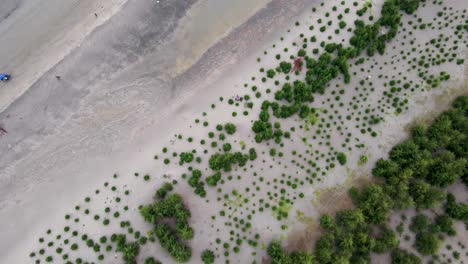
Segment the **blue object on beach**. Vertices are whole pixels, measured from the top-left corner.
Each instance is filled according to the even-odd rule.
[[[6,73],[0,73],[0,79],[1,81],[5,81],[9,79],[10,75]]]

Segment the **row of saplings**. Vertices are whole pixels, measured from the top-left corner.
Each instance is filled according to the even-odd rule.
[[[350,195],[356,208],[337,212],[334,219],[328,215],[323,215],[319,220],[324,232],[315,245],[313,253],[305,252],[296,252],[288,253],[283,250],[279,242],[275,241],[270,244],[267,251],[273,263],[283,264],[290,263],[370,263],[372,253],[391,252],[392,263],[421,263],[421,258],[403,249],[398,248],[399,242],[393,230],[386,225],[391,210],[400,210],[416,208],[419,213],[411,220],[410,230],[416,233],[414,247],[419,254],[426,256],[436,254],[444,236],[455,236],[456,232],[453,226],[453,220],[468,221],[468,204],[457,202],[455,195],[446,192],[446,188],[460,179],[462,183],[468,186],[467,172],[468,168],[468,96],[461,96],[454,101],[452,108],[442,114],[426,129],[419,125],[413,129],[411,138],[391,149],[388,160],[379,160],[373,170],[373,174],[379,183],[369,184],[361,190],[350,188]],[[433,218],[422,212],[426,209],[432,209],[436,212]]]

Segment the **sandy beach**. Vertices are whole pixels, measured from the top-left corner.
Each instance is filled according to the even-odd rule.
[[[195,227],[195,236],[191,243],[193,254],[191,263],[199,263],[200,252],[207,248],[222,248],[214,242],[217,238],[227,242],[231,236],[222,218],[212,221],[221,209],[243,218],[254,206],[231,205],[228,210],[220,201],[223,194],[252,187],[258,182],[252,174],[280,179],[280,171],[293,177],[306,177],[307,173],[300,165],[307,162],[296,157],[295,151],[304,156],[315,149],[330,159],[332,155],[324,137],[310,138],[311,147],[303,144],[302,137],[313,133],[300,125],[299,134],[277,151],[285,152],[283,157],[272,156],[270,142],[256,145],[251,125],[260,111],[260,101],[245,115],[234,105],[227,104],[228,99],[251,92],[244,84],[273,87],[277,77],[262,83],[259,68],[271,69],[278,63],[273,55],[289,48],[294,55],[301,47],[286,44],[301,41],[300,33],[306,32],[309,25],[294,26],[296,21],[307,21],[312,25],[325,14],[311,14],[312,7],[318,6],[319,2],[300,0],[266,0],[244,1],[194,0],[142,1],[108,0],[91,1],[55,0],[42,3],[24,0],[9,0],[0,14],[0,71],[10,72],[14,77],[10,82],[0,84],[0,126],[8,132],[0,136],[0,263],[34,263],[28,255],[37,248],[37,238],[45,236],[46,229],[53,228],[52,236],[63,233],[63,227],[71,225],[63,217],[68,214],[81,219],[70,226],[97,238],[120,230],[118,220],[104,228],[90,217],[72,210],[77,205],[102,214],[104,206],[118,212],[124,203],[131,209],[121,213],[120,219],[131,220],[135,230],[147,231],[147,224],[138,217],[138,206],[150,202],[155,190],[165,181],[178,179],[177,192],[181,194],[192,213],[190,224]],[[397,115],[387,104],[382,111],[385,121],[377,125],[378,137],[373,137],[368,133],[348,144],[353,147],[346,166],[329,167],[328,162],[317,158],[317,164],[326,171],[326,177],[292,191],[291,197],[298,198],[288,209],[291,213],[284,221],[278,221],[269,211],[253,216],[251,235],[259,233],[263,244],[279,236],[291,248],[310,247],[316,223],[319,214],[333,209],[341,194],[346,192],[348,186],[368,177],[375,161],[382,157],[396,144],[408,136],[407,127],[417,121],[428,122],[448,107],[456,96],[467,93],[466,66],[454,64],[438,66],[451,74],[450,80],[441,84],[443,88],[422,90],[406,94],[410,109]],[[203,161],[198,167],[206,175],[209,155],[199,143],[220,120],[231,120],[237,127],[236,134],[227,140],[240,152],[241,142],[255,148],[261,158],[252,162],[245,169],[237,168],[230,174],[247,177],[239,182],[227,182],[222,193],[211,189],[205,198],[198,197],[181,177],[188,169],[177,165],[177,158],[171,158],[169,153],[196,150]],[[387,65],[405,48],[397,43],[408,40],[398,37],[390,43],[385,55],[374,57],[351,69],[358,73],[346,87],[357,87],[346,92],[344,103],[351,106],[360,93],[370,94],[358,107],[346,111],[356,113],[362,108],[379,105],[385,84],[375,76],[388,74],[388,66],[379,69],[370,65]],[[323,95],[317,95],[313,105],[318,109],[333,109],[333,102],[344,81],[340,76]],[[266,255],[263,245],[251,250],[245,242],[240,253],[231,255],[231,263],[244,263],[253,259],[260,263]],[[164,263],[175,263],[157,242],[141,249],[138,263],[143,263],[146,256],[154,255]],[[256,195],[240,192],[254,203],[268,198],[276,183],[272,182]],[[69,253],[71,260],[80,257],[96,262],[94,252],[83,247],[83,251]],[[332,149],[344,149],[344,136],[337,130],[329,133],[333,136]],[[344,31],[333,36],[333,41],[347,43],[351,33]],[[435,29],[415,40],[422,45],[439,32]],[[101,263],[121,263],[120,258],[111,251]],[[351,26],[356,16],[351,3],[347,4],[354,11],[342,20]],[[463,10],[463,1],[451,0],[448,4],[456,10]],[[348,132],[358,136],[360,129],[342,121]],[[418,14],[424,17],[434,13],[437,7],[429,6]],[[286,129],[302,121],[295,117],[281,125]],[[371,13],[377,15],[384,1],[375,1]],[[373,81],[376,93],[358,89]],[[406,65],[396,62],[392,78]],[[466,46],[455,52],[461,57],[467,58]],[[321,199],[319,194],[330,191],[334,192],[329,199]],[[325,34],[317,33],[317,43],[327,40]],[[363,154],[368,157],[368,163],[359,165],[359,159]],[[209,123],[209,128],[196,123],[196,119]],[[359,67],[373,70],[369,73],[359,73]],[[411,80],[418,80],[415,72],[407,74]],[[324,10],[338,3],[333,1],[324,5]],[[164,157],[172,160],[169,166],[162,163]],[[89,205],[83,202],[84,197],[93,197]],[[116,186],[117,191],[110,190],[105,183]],[[270,98],[274,96],[261,90],[263,96]],[[170,148],[168,155],[161,152],[164,147]],[[415,18],[403,16],[404,23]],[[150,181],[143,180],[143,175],[150,175]],[[116,197],[122,198],[120,205],[114,201]],[[461,230],[461,236],[466,238],[466,230]],[[195,143],[186,143],[191,136]],[[303,193],[306,198],[299,199],[299,193]],[[219,264],[225,258],[219,254]],[[59,258],[54,258],[54,263],[61,263]],[[129,196],[124,195],[125,190],[131,191]],[[360,77],[368,82],[363,86]]]

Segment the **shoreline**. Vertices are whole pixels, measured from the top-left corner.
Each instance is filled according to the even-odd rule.
[[[75,50],[80,47],[87,36],[104,24],[114,15],[120,11],[128,0],[101,0],[95,1],[85,0],[76,5],[76,1],[68,0],[59,1],[55,0],[40,3],[28,0],[11,0],[10,2],[16,5],[6,18],[0,21],[0,40],[3,44],[0,53],[0,70],[12,74],[12,78],[9,82],[1,84],[0,95],[0,114],[16,101],[44,75],[58,64]],[[99,14],[96,18],[94,13]],[[48,10],[46,13],[41,10]]]

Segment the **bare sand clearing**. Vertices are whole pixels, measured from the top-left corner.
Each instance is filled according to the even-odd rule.
[[[138,215],[137,206],[150,202],[156,188],[165,180],[179,180],[177,187],[192,212],[191,224],[195,230],[195,238],[190,244],[194,252],[191,263],[199,263],[199,253],[206,248],[216,249],[222,263],[222,246],[214,242],[217,238],[227,242],[238,229],[227,227],[219,213],[222,209],[230,216],[243,218],[252,213],[251,226],[247,240],[257,233],[261,235],[260,244],[256,249],[242,243],[241,253],[230,255],[233,263],[244,263],[253,259],[261,261],[265,255],[265,245],[273,238],[287,238],[285,243],[288,248],[307,247],[319,231],[315,222],[319,213],[333,211],[350,205],[345,201],[337,202],[350,185],[368,176],[374,162],[405,137],[405,127],[421,117],[432,116],[444,110],[456,95],[466,93],[465,65],[442,65],[453,77],[438,89],[421,89],[404,96],[409,99],[409,109],[397,115],[392,107],[383,104],[384,122],[377,126],[378,136],[361,135],[354,122],[344,123],[347,132],[353,133],[347,166],[328,167],[331,147],[342,150],[345,137],[332,127],[330,145],[322,144],[328,140],[324,135],[318,136],[317,127],[322,121],[312,128],[295,118],[285,121],[284,129],[295,126],[299,132],[280,151],[285,153],[283,157],[267,155],[273,146],[269,144],[254,145],[250,122],[260,113],[257,105],[244,117],[236,106],[225,103],[230,98],[250,92],[251,85],[262,87],[262,97],[273,97],[265,92],[266,86],[273,87],[277,77],[262,84],[259,68],[272,69],[277,63],[274,54],[290,49],[286,54],[296,54],[300,47],[291,45],[293,41],[301,44],[301,35],[319,18],[326,20],[323,13],[311,13],[311,8],[319,4],[299,0],[283,1],[247,1],[243,4],[203,1],[195,2],[182,1],[160,1],[159,6],[152,1],[128,2],[125,7],[86,39],[81,46],[43,76],[19,99],[0,114],[0,121],[9,132],[0,138],[0,197],[1,201],[0,222],[2,234],[0,242],[1,263],[28,263],[28,253],[38,249],[37,237],[45,237],[49,240],[62,233],[65,225],[95,238],[121,231],[117,220],[105,227],[91,218],[95,214],[102,214],[105,206],[121,213],[121,219],[130,220],[134,229],[145,232],[150,228]],[[200,169],[207,168],[208,154],[202,154],[204,147],[200,143],[217,123],[228,120],[237,125],[237,132],[228,139],[236,150],[241,150],[241,140],[249,147],[255,146],[260,158],[244,169],[234,169],[219,195],[214,188],[208,190],[206,199],[198,197],[180,176],[188,170],[177,165],[177,158],[172,158],[171,153],[196,149],[202,158]],[[354,119],[361,109],[383,106],[379,101],[386,88],[376,77],[381,74],[398,75],[405,64],[394,59],[404,48],[400,43],[405,41],[400,34],[390,43],[385,55],[372,57],[352,70],[359,73],[353,77],[342,100],[348,107],[337,109],[336,115],[352,115]],[[279,205],[278,198],[268,199],[276,191],[277,182],[290,175],[291,179],[308,177],[303,165],[313,152],[318,150],[317,163],[324,174],[319,173],[313,185],[306,184],[291,192],[295,202],[280,209],[289,212],[287,219],[278,221],[274,211],[253,214],[261,200],[270,200],[271,205]],[[344,86],[338,77],[324,95],[317,95],[313,106],[319,109],[331,109],[337,94]],[[166,263],[173,262],[157,242],[141,249],[139,261],[151,255]],[[83,250],[68,253],[71,260],[80,257],[96,262],[95,254],[83,244]],[[417,36],[416,42],[423,44],[438,31],[434,29]],[[430,5],[417,13],[422,17],[430,17],[438,7]],[[333,34],[333,41],[347,43],[350,33]],[[356,6],[345,4],[354,11],[343,19],[349,26],[354,22]],[[107,254],[104,263],[119,263],[120,255]],[[76,204],[92,211],[89,216],[73,209]],[[453,0],[447,3],[461,10],[464,1]],[[383,1],[376,1],[371,11],[377,15]],[[317,45],[328,36],[319,32],[316,25]],[[256,191],[246,191],[258,186],[260,176],[267,182]],[[73,224],[63,218],[66,213],[79,220]],[[328,9],[340,2],[328,1],[323,8]],[[240,194],[223,199],[223,195],[230,194],[236,189]],[[408,74],[408,80],[418,80],[415,72]],[[116,187],[116,192],[104,187],[106,182]],[[360,164],[359,157],[366,154],[368,161]],[[356,103],[361,94],[366,94],[366,100]],[[171,165],[164,165],[162,159],[171,158]],[[367,73],[358,72],[360,68],[370,69],[377,66]],[[211,17],[212,5],[219,11]],[[456,51],[466,57],[466,48]],[[302,136],[309,136],[308,144],[304,144]],[[161,153],[163,147],[169,148],[169,154]],[[82,200],[87,196],[92,197],[89,204]],[[183,140],[177,140],[175,134],[183,134]],[[128,211],[120,211],[123,204],[129,207]],[[147,182],[142,178],[145,174],[151,175]],[[62,77],[60,81],[54,79],[58,72]],[[403,22],[416,19],[405,16]],[[302,25],[294,26],[295,21],[301,21]],[[48,228],[53,229],[51,234],[45,234]],[[193,137],[193,143],[187,142],[188,137]],[[234,118],[232,112],[237,110],[238,116]],[[297,198],[301,191],[305,198]],[[154,155],[162,156],[155,162]],[[200,124],[208,121],[207,128]],[[116,196],[123,200],[117,203]]]

